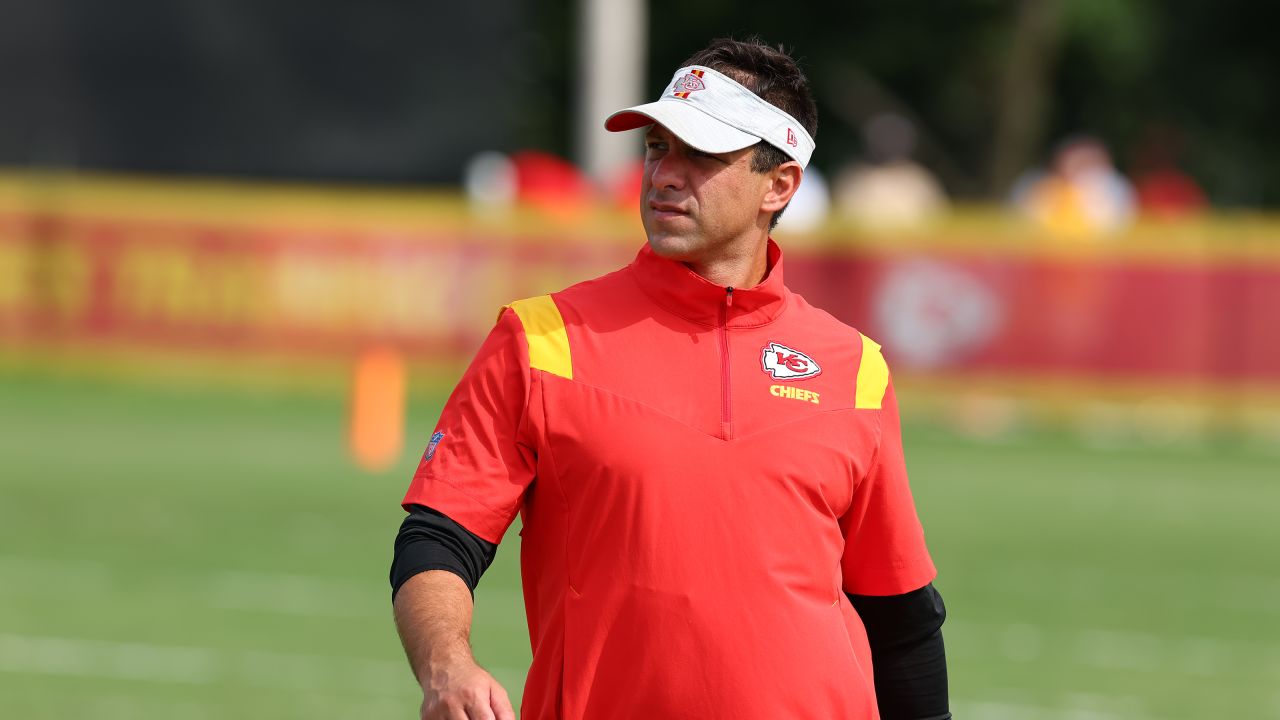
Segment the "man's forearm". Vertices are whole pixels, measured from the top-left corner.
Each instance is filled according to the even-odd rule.
[[[494,718],[498,720],[515,720],[515,714],[507,693],[491,675],[475,663],[469,644],[473,605],[470,589],[460,576],[448,570],[427,570],[411,577],[399,587],[393,602],[396,626],[414,673],[423,691],[422,720]]]
[[[433,667],[450,664],[460,659],[473,660],[469,640],[473,606],[471,592],[463,580],[451,571],[431,570],[413,576],[401,586],[395,597],[393,605],[396,626],[413,671],[420,683],[426,685]]]

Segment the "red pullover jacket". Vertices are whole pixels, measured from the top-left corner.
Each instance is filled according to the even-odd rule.
[[[496,544],[519,511],[522,518],[522,575],[533,656],[521,708],[524,720],[648,718],[877,718],[870,653],[862,624],[844,594],[898,595],[927,585],[935,575],[907,484],[894,391],[878,345],[784,287],[782,252],[770,241],[766,279],[749,290],[719,287],[645,247],[629,267],[556,293],[508,305],[454,392],[403,502],[436,508],[481,538]]]

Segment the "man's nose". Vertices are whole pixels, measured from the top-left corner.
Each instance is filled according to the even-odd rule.
[[[656,188],[671,188],[678,189],[683,187],[685,176],[685,161],[679,153],[668,152],[658,159],[652,162],[649,169],[651,185]]]

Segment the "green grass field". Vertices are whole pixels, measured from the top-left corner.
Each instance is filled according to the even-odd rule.
[[[375,476],[355,470],[345,456],[342,394],[187,389],[59,378],[14,371],[0,376],[0,718],[411,718],[419,700],[391,625],[386,579],[392,536],[402,514],[397,505],[444,394],[422,397],[410,406],[410,445],[398,470]],[[951,616],[946,629],[957,719],[1280,718],[1280,451],[1214,445],[1180,449],[1088,449],[1063,436],[1029,435],[997,444],[967,440],[929,427],[907,425],[908,463]],[[516,571],[517,537],[513,531],[478,593],[474,642],[478,657],[517,695],[529,656]]]

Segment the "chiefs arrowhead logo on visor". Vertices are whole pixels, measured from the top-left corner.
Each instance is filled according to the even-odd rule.
[[[690,93],[700,90],[705,89],[706,85],[702,79],[703,71],[696,69],[675,81],[672,88],[672,92],[675,97],[682,99],[686,99]]]
[[[821,373],[821,368],[813,359],[806,354],[775,342],[771,342],[762,350],[762,369],[773,378],[779,380],[795,380],[804,379],[816,376]]]

